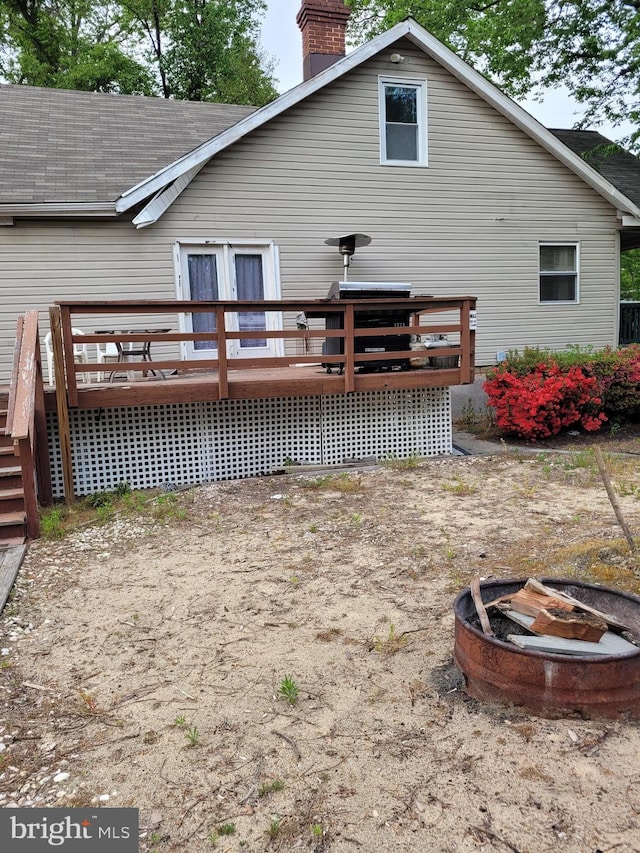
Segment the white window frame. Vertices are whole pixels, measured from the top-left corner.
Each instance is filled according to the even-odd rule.
[[[563,241],[557,241],[540,241],[538,244],[538,301],[540,305],[550,306],[557,305],[575,305],[580,303],[580,242],[571,240]],[[575,275],[575,298],[571,300],[543,300],[541,290],[542,280],[545,275],[547,276],[564,275]],[[541,269],[541,250],[545,247],[554,247],[552,246],[565,247],[573,247],[575,250],[575,270],[555,270],[553,271]]]
[[[281,299],[281,288],[279,250],[274,241],[245,238],[226,239],[222,238],[187,238],[174,242],[174,260],[177,300],[190,300],[190,293],[186,258],[190,254],[212,254],[216,256],[219,296],[221,300],[238,299],[235,271],[235,256],[245,254],[259,254],[263,260],[264,299]],[[239,340],[227,341],[227,357],[232,358],[250,357],[262,354],[268,356],[267,349],[275,356],[284,356],[284,342],[280,339],[267,339],[267,348],[241,348]],[[185,341],[180,344],[182,359],[211,358],[215,350],[194,350],[193,342]],[[265,312],[266,331],[278,331],[283,329],[282,312]],[[178,317],[178,327],[181,332],[192,332],[191,317],[181,313]],[[239,327],[237,314],[228,314],[228,331],[237,331]]]
[[[424,167],[428,165],[428,139],[427,116],[427,81],[423,79],[389,76],[378,76],[378,83],[379,125],[380,147],[380,165],[419,167]],[[417,160],[398,160],[388,158],[386,148],[386,101],[385,94],[387,86],[402,86],[414,88],[417,94],[416,98],[418,135],[417,144]]]

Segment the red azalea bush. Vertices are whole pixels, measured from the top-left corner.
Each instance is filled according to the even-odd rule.
[[[600,351],[570,347],[566,352],[552,353],[534,348],[525,348],[524,353],[510,352],[506,360],[490,371],[484,386],[490,405],[495,411],[496,424],[501,430],[532,440],[551,436],[570,426],[580,426],[586,430],[598,430],[607,419],[616,423],[640,418],[640,345],[633,344],[616,350],[609,348]]]
[[[563,370],[554,360],[537,363],[531,370],[520,376],[518,370],[510,371],[508,361],[492,372],[483,387],[488,396],[489,403],[495,411],[496,424],[502,430],[532,440],[558,434],[562,429],[579,423],[585,430],[597,430],[607,418],[603,411],[597,378],[586,374],[581,367],[573,366]]]

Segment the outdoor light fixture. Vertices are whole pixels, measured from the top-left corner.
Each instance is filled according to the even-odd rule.
[[[371,244],[371,237],[364,234],[357,233],[344,236],[328,238],[324,241],[326,245],[338,247],[339,253],[343,256],[344,280],[347,281],[348,269],[351,256],[355,253],[354,249]]]

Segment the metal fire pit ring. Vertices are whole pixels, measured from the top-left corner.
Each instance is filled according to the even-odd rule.
[[[454,603],[455,623],[454,660],[464,676],[468,694],[476,699],[522,706],[541,716],[578,715],[588,718],[640,719],[640,649],[625,654],[601,656],[573,656],[520,649],[508,641],[485,635],[478,625],[476,610],[469,587],[458,595]],[[564,592],[590,606],[610,614],[628,626],[636,637],[640,638],[640,598],[605,587],[567,579],[542,579],[545,585]],[[484,582],[479,586],[484,603],[515,592],[524,586],[526,579]]]

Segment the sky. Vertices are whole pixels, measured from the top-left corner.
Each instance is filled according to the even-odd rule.
[[[266,53],[276,60],[274,75],[277,82],[276,87],[281,94],[302,81],[301,35],[295,19],[302,0],[267,0],[268,7],[262,28],[261,44]],[[581,115],[580,108],[570,97],[565,90],[551,90],[541,103],[530,100],[519,101],[520,105],[545,126],[551,128],[571,128]],[[619,139],[633,128],[620,127],[614,128],[603,124],[598,130],[610,138]]]

